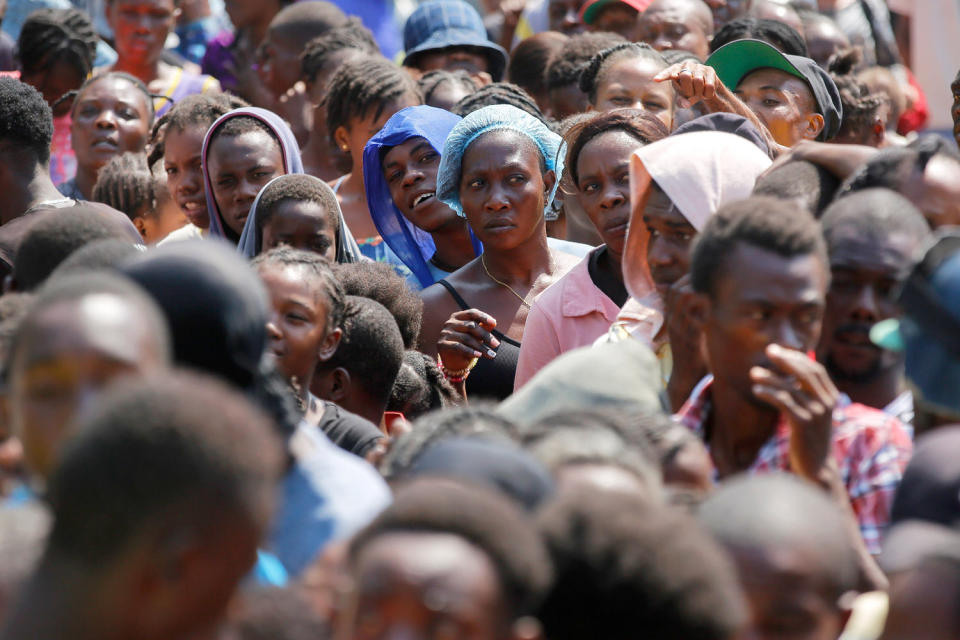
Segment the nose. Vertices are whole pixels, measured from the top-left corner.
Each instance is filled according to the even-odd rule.
[[[424,178],[422,171],[414,167],[408,167],[402,179],[402,185],[406,187],[413,186]]]
[[[260,189],[260,185],[246,179],[244,179],[237,190],[235,199],[239,202],[246,201],[252,202],[255,198]]]
[[[177,184],[177,191],[184,194],[191,194],[198,191],[200,183],[200,176],[195,172],[190,170],[181,172],[179,181]]]
[[[655,236],[650,239],[649,243],[647,260],[651,266],[667,266],[675,263],[675,254],[664,240],[659,236]]]
[[[503,189],[496,186],[494,186],[491,190],[484,204],[486,211],[497,212],[509,209],[510,205],[509,201]]]
[[[601,206],[605,209],[614,209],[622,205],[627,200],[621,190],[614,185],[611,185],[603,195]]]
[[[772,342],[784,347],[797,350],[803,350],[805,346],[801,340],[799,335],[795,329],[789,318],[783,318],[774,325],[771,334]]]
[[[851,309],[851,318],[861,322],[870,323],[875,323],[879,318],[878,299],[873,287],[867,284],[861,286],[853,302],[854,303]]]
[[[282,339],[283,335],[279,328],[279,322],[276,314],[273,314],[266,324],[266,330],[268,338],[272,340],[278,341]]]
[[[116,117],[112,109],[104,109],[99,112],[95,121],[95,126],[98,128],[105,128],[112,129],[117,127]]]
[[[654,49],[658,51],[671,50],[674,48],[674,44],[672,40],[668,39],[662,32],[654,41],[652,45]]]

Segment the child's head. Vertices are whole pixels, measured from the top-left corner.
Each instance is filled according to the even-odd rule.
[[[431,411],[449,408],[459,404],[459,396],[443,375],[435,361],[424,353],[414,350],[408,350],[404,352],[403,361],[392,388],[390,400],[387,406],[387,411],[401,412],[407,420],[414,420]]]
[[[370,298],[387,308],[400,330],[405,349],[416,349],[422,322],[423,302],[419,295],[413,292],[402,277],[389,264],[374,262],[339,263],[333,266],[334,272],[342,286],[346,295]]]
[[[31,13],[21,29],[17,44],[17,50],[21,68],[21,81],[32,85],[40,91],[49,105],[53,105],[60,97],[80,87],[93,69],[95,53],[98,36],[87,14],[77,8],[59,9],[42,8]],[[55,111],[55,116],[65,115],[69,109],[69,103],[63,102]]]
[[[258,239],[258,251],[268,251],[282,245],[301,250],[313,252],[330,261],[336,260],[340,221],[340,209],[335,195],[326,183],[312,176],[304,174],[290,174],[274,179],[260,193],[254,213]]]
[[[553,56],[546,70],[546,89],[549,102],[549,115],[558,120],[586,111],[589,105],[586,94],[580,89],[579,79],[584,69],[599,52],[626,42],[621,36],[610,33],[582,33],[569,38]]]
[[[280,246],[258,256],[252,263],[267,289],[272,308],[267,324],[268,348],[275,357],[278,370],[287,378],[297,383],[305,392],[309,387],[318,362],[331,358],[341,340],[345,306],[343,291],[330,269],[328,261],[315,253]]]
[[[445,110],[452,111],[453,107],[464,98],[477,92],[479,88],[478,83],[464,70],[448,71],[439,69],[425,73],[418,81],[418,85],[423,95],[424,104]]]
[[[632,108],[648,112],[656,116],[672,131],[676,98],[672,84],[667,82],[655,82],[652,78],[668,66],[662,55],[646,44],[626,43],[605,50],[595,55],[580,77],[580,88],[588,97],[590,110],[607,111],[622,108]]]
[[[331,140],[342,151],[350,153],[354,171],[362,172],[362,161],[363,149],[369,139],[380,130],[387,120],[400,109],[421,104],[422,98],[420,91],[411,76],[400,67],[384,59],[370,58],[347,63],[341,67],[330,82],[327,98],[327,125]]]
[[[171,232],[183,226],[187,221],[182,212],[172,201],[167,190],[164,176],[149,170],[145,154],[131,152],[114,157],[100,170],[93,194],[93,200],[104,203],[126,214],[137,228],[146,244],[156,243]]]
[[[223,121],[214,131],[208,133],[206,167],[214,203],[219,213],[224,233],[233,240],[239,239],[252,204],[260,190],[273,178],[286,172],[283,149],[280,140],[270,126],[258,118],[251,115],[241,114]]]

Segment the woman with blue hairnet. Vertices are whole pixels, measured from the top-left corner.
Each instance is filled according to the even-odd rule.
[[[445,376],[464,395],[502,399],[511,394],[524,325],[533,299],[574,265],[577,258],[548,248],[544,213],[552,203],[563,168],[564,142],[540,120],[514,107],[497,104],[473,112],[456,125],[445,142],[439,171],[436,197],[466,219],[475,236],[483,243],[483,253],[446,278],[423,290],[424,312],[420,340],[420,350],[435,356]]]

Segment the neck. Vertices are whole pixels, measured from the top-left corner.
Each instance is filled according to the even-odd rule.
[[[13,189],[5,190],[2,208],[3,213],[0,217],[0,224],[3,224],[21,215],[27,210],[43,202],[62,199],[63,197],[54,185],[50,177],[48,166],[38,164],[34,172],[18,185],[14,185]]]
[[[50,559],[49,554],[42,560],[34,575],[24,587],[16,606],[10,612],[5,630],[0,640],[13,640],[19,638],[30,638],[34,640],[119,640],[125,635],[116,620],[109,620],[107,616],[98,616],[98,612],[103,611],[111,605],[104,601],[105,589],[93,578],[89,567],[83,567],[69,560]]]
[[[608,246],[606,251],[601,255],[598,261],[598,265],[600,269],[611,276],[615,277],[618,281],[622,282],[623,280],[621,255],[613,253]]]
[[[327,181],[335,179],[343,174],[336,166],[335,154],[325,135],[319,135],[315,129],[311,129],[306,145],[301,150],[301,156],[305,166],[311,169],[310,173],[323,180]]]
[[[456,220],[431,233],[436,249],[436,256],[437,260],[452,267],[459,268],[476,257],[471,239],[468,225],[465,219],[457,216]]]
[[[903,364],[902,364],[867,382],[861,382],[838,379],[834,379],[838,389],[850,397],[852,401],[870,407],[882,410],[899,396],[905,389]]]
[[[543,273],[552,273],[554,268],[547,242],[544,226],[542,222],[536,233],[529,239],[516,247],[505,250],[485,250],[483,254],[483,263],[488,271],[498,279],[519,286],[532,286]]]
[[[83,195],[84,199],[89,200],[92,198],[92,192],[97,180],[98,169],[90,167],[83,167],[78,165],[76,176],[76,184],[78,188]]]
[[[709,433],[708,440],[715,463],[722,476],[746,470],[753,464],[760,450],[774,433],[779,419],[779,412],[772,408],[763,407],[746,399],[735,389],[726,385],[720,380],[715,380],[711,388],[712,396],[712,407],[709,419]]]
[[[139,79],[148,85],[159,77],[160,73],[160,58],[159,56],[154,60],[140,63],[120,58],[113,66],[112,71],[118,71],[125,72]]]
[[[356,414],[369,421],[378,427],[382,432],[384,429],[383,420],[385,408],[382,402],[376,400],[368,395],[364,392],[354,389],[351,397],[341,406],[346,410]]]

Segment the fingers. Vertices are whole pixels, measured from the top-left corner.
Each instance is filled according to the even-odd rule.
[[[496,327],[497,323],[496,319],[488,314],[477,309],[469,309],[467,310],[458,311],[450,315],[450,320],[467,321],[474,321],[488,330],[492,330]]]
[[[496,356],[496,348],[500,346],[500,341],[490,332],[496,324],[496,320],[484,312],[474,309],[453,313],[442,328],[437,348],[444,348],[461,356],[469,358],[481,357],[492,358]]]
[[[805,353],[791,349],[787,349],[778,345],[769,345],[766,352],[772,363],[784,373],[795,378],[803,389],[831,408],[835,405],[839,397],[839,393],[822,365],[808,357]]]

